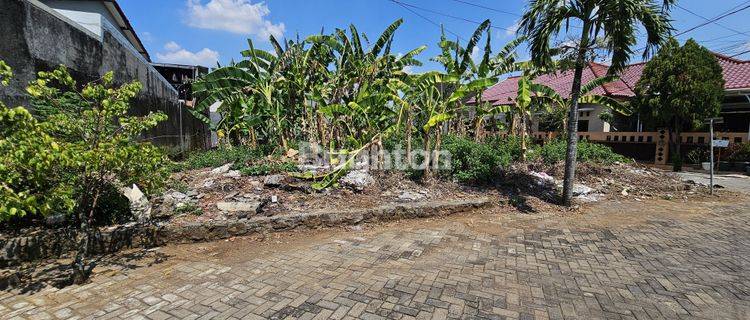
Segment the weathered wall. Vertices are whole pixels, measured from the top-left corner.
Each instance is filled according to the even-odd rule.
[[[169,119],[147,134],[144,138],[161,145],[182,146],[186,148],[203,148],[208,141],[209,133],[205,125],[196,119],[179,104],[176,90],[139,54],[116,32],[108,21],[102,20],[103,29],[101,38],[53,10],[34,0],[1,0],[0,8],[0,59],[4,60],[13,68],[15,76],[9,87],[0,88],[0,100],[11,106],[29,106],[24,89],[27,83],[35,78],[36,72],[50,70],[61,64],[66,65],[80,84],[99,78],[108,71],[114,71],[116,82],[123,83],[136,80],[142,83],[144,88],[140,95],[133,104],[132,113],[139,115],[146,114],[150,111],[161,111],[168,115]]]

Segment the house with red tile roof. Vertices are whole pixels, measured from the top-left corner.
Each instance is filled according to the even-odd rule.
[[[750,131],[750,61],[740,60],[714,53],[723,69],[723,75],[725,82],[725,95],[721,115],[725,120],[724,130],[744,133]],[[599,116],[606,111],[599,105],[579,105],[579,132],[641,131],[643,128],[637,116],[626,117],[621,115],[615,117],[614,123],[608,123],[601,120]],[[641,76],[645,66],[645,62],[628,65],[620,74],[619,80],[599,86],[593,90],[592,94],[608,96],[622,101],[626,101],[635,96],[634,88]],[[518,77],[509,77],[490,88],[483,93],[483,100],[491,102],[495,105],[505,105],[512,104],[515,98],[518,87]],[[538,76],[533,82],[548,85],[564,98],[569,98],[573,80],[573,70],[568,70]],[[583,71],[582,83],[585,84],[597,78],[605,76],[608,72],[609,66],[603,64],[590,62]],[[547,131],[544,124],[540,124],[537,118],[532,123],[532,131]]]

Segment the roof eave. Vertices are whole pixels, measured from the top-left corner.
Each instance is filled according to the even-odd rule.
[[[152,62],[152,61],[148,52],[132,26],[124,12],[116,0],[88,0],[91,1],[99,1],[103,2],[108,11],[115,19],[118,25],[118,26],[128,39],[134,46],[139,53],[143,55],[148,62]]]

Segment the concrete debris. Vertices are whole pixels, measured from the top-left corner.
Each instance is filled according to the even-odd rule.
[[[286,180],[287,176],[282,174],[277,174],[273,175],[270,175],[265,177],[263,182],[265,186],[270,187],[278,187],[282,185],[285,180]]]
[[[216,205],[218,209],[231,215],[233,215],[239,218],[244,218],[248,216],[257,214],[259,209],[262,204],[260,201],[251,201],[249,202],[217,202]]]
[[[230,169],[232,165],[232,163],[228,163],[224,165],[213,169],[210,173],[212,175],[221,175],[227,173]]]
[[[292,148],[291,148],[289,149],[288,149],[285,155],[285,156],[289,158],[293,158],[299,154],[299,151]]]
[[[222,175],[224,176],[222,177],[237,178],[241,177],[241,174],[239,170],[230,170]]]
[[[544,172],[529,171],[529,175],[530,175],[536,178],[538,186],[542,186],[550,184],[555,184],[556,181],[554,177],[551,176]]]
[[[400,195],[398,196],[398,200],[401,201],[406,202],[420,200],[426,198],[425,194],[409,191],[402,191]]]
[[[151,204],[148,199],[138,187],[137,185],[133,184],[132,188],[125,187],[121,190],[124,196],[130,201],[130,205],[131,211],[136,220],[141,223],[149,221],[151,218],[151,213],[152,209]]]
[[[341,184],[350,188],[357,191],[363,191],[367,187],[375,182],[374,178],[367,172],[363,170],[354,170],[346,174],[340,181]]]
[[[585,185],[579,184],[574,184],[573,189],[573,195],[576,196],[588,195],[594,191],[595,190]]]
[[[215,183],[214,180],[210,179],[207,179],[203,181],[202,188],[211,188],[213,187]]]

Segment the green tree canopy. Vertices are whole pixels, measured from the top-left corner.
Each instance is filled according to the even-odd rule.
[[[693,127],[707,118],[716,116],[720,113],[721,103],[724,92],[724,81],[722,75],[722,69],[714,54],[691,39],[681,47],[677,41],[672,38],[668,42],[651,61],[647,63],[641,78],[638,82],[635,89],[637,96],[633,103],[644,120],[653,124],[671,127],[675,134],[672,140],[673,148],[674,170],[680,170],[681,164],[679,137],[684,127]]]
[[[676,131],[719,114],[724,91],[724,81],[722,75],[722,69],[715,55],[690,38],[681,48],[676,39],[671,39],[654,58],[646,64],[643,74],[636,86],[637,97],[635,101],[635,105],[643,117],[652,121],[657,125],[670,126]]]

